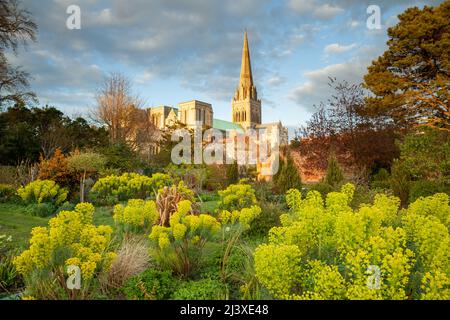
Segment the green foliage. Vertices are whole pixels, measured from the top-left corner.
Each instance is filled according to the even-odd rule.
[[[238,183],[239,179],[239,168],[237,163],[236,161],[232,164],[227,166],[227,183],[230,184],[234,184]]]
[[[325,178],[324,182],[333,187],[334,188],[339,187],[339,185],[343,182],[344,178],[343,172],[337,160],[336,156],[333,152],[328,160],[328,164]]]
[[[90,197],[97,203],[108,204],[110,205],[122,201],[133,199],[145,199],[154,196],[158,190],[164,186],[170,186],[173,182],[169,175],[160,173],[153,174],[152,177],[143,176],[136,173],[125,173],[120,176],[112,175],[98,179],[90,191]]]
[[[450,176],[450,132],[442,131],[425,127],[418,132],[413,132],[407,135],[402,143],[399,145],[401,154],[400,159],[410,174],[413,180],[435,180],[443,177]]]
[[[394,195],[400,198],[402,206],[406,206],[408,202],[410,190],[411,180],[410,172],[403,162],[395,160],[391,168],[391,174],[390,185]]]
[[[371,114],[388,115],[392,117],[396,124],[407,125],[422,123],[429,118],[429,125],[449,129],[448,115],[449,87],[450,79],[448,71],[450,67],[450,61],[448,57],[448,48],[450,44],[450,27],[448,23],[450,8],[449,1],[445,1],[435,7],[426,6],[421,9],[417,7],[411,7],[398,16],[398,24],[388,29],[388,49],[377,59],[373,60],[364,79],[365,85],[373,94],[367,98],[366,103],[367,112]]]
[[[325,182],[320,182],[312,185],[309,189],[312,191],[318,191],[324,199],[325,197],[326,199],[327,194],[335,190],[335,188],[329,184]]]
[[[247,208],[258,203],[257,202],[255,194],[255,191],[250,184],[239,182],[241,183],[229,185],[225,190],[218,191],[220,198],[218,205],[218,210],[226,210],[230,211],[235,210],[239,210],[243,208]]]
[[[203,250],[206,242],[216,237],[220,229],[220,223],[213,217],[206,214],[194,215],[190,214],[191,208],[191,202],[188,200],[184,200],[178,203],[177,211],[171,215],[169,222],[169,227],[159,226],[154,226],[149,237],[151,244],[151,255],[160,264],[162,268],[169,268],[176,274],[185,277],[189,277],[199,269],[201,262]]]
[[[388,189],[390,186],[390,175],[388,171],[384,168],[381,168],[377,173],[372,176],[371,186],[372,188],[383,189]]]
[[[284,193],[288,190],[294,188],[301,190],[302,185],[300,176],[297,168],[292,157],[291,157],[290,153],[287,153],[286,158],[286,162],[278,169],[281,170],[279,175],[276,177],[275,184],[280,192]]]
[[[130,199],[125,207],[123,204],[117,204],[114,208],[114,220],[121,230],[125,232],[129,232],[140,233],[149,232],[151,228],[159,219],[159,214],[157,210],[156,205],[154,201],[147,201],[140,199]]]
[[[0,292],[9,292],[14,291],[20,288],[23,284],[23,280],[21,276],[15,267],[13,263],[13,259],[14,255],[12,251],[0,255]],[[2,240],[0,235],[0,249]],[[1,293],[0,296],[1,299]]]
[[[282,226],[272,228],[269,233],[269,243],[260,245],[255,251],[255,268],[258,279],[277,299],[448,299],[450,292],[450,237],[449,233],[450,219],[449,196],[441,193],[427,198],[421,198],[412,204],[405,210],[399,211],[400,199],[380,194],[375,196],[372,204],[367,204],[354,211],[350,206],[355,189],[353,185],[347,184],[342,187],[340,192],[329,192],[325,202],[317,191],[310,191],[304,199],[298,190],[290,190],[286,196],[290,212],[280,217]],[[369,271],[372,265],[380,269],[380,288],[371,287]]]
[[[128,144],[124,142],[120,142],[112,144],[105,143],[103,147],[96,149],[105,157],[106,161],[105,167],[112,169],[116,169],[122,172],[132,171],[137,169],[141,163],[139,156],[134,152]]]
[[[204,165],[194,165],[186,164],[176,165],[171,163],[163,170],[175,181],[183,181],[185,185],[189,188],[194,190],[198,193],[201,191],[208,178],[208,168]]]
[[[197,281],[189,281],[182,283],[178,289],[174,292],[172,298],[176,300],[223,300],[227,299],[228,295],[226,286],[218,280],[208,279],[202,279]]]
[[[83,118],[79,117],[75,119],[71,119],[55,108],[46,106],[41,108],[29,108],[19,105],[9,108],[4,112],[0,112],[0,164],[17,165],[18,162],[27,161],[34,163],[38,161],[41,153],[44,153],[45,158],[50,158],[54,152],[55,143],[64,152],[69,152],[71,149],[80,148],[78,149],[95,148],[108,144],[108,134],[105,128],[96,128]]]
[[[409,198],[409,203],[412,203],[421,197],[425,197],[430,196],[437,193],[445,193],[450,195],[450,181],[444,180],[428,181],[424,180],[415,181],[410,183]]]
[[[54,214],[57,210],[56,206],[51,203],[47,203],[45,202],[43,203],[36,203],[30,204],[25,208],[24,212],[32,216],[43,217],[48,217]]]
[[[128,279],[122,290],[128,299],[137,300],[158,300],[169,299],[176,287],[176,280],[172,276],[171,272],[167,271],[161,271],[154,269],[147,269],[142,273],[134,276]]]
[[[23,187],[19,188],[17,192],[24,202],[29,204],[33,204],[50,203],[56,206],[60,205],[62,203],[66,200],[68,192],[66,189],[62,188],[53,181],[49,180],[36,180]]]
[[[48,227],[36,227],[32,229],[29,248],[16,257],[13,262],[18,271],[24,276],[26,287],[26,293],[38,299],[76,299],[92,297],[98,287],[98,280],[110,267],[117,254],[109,250],[112,232],[112,227],[103,225],[99,226],[92,225],[94,208],[90,203],[81,203],[76,206],[74,211],[62,211],[55,217],[49,220]],[[72,265],[78,266],[81,271],[82,289],[77,291],[66,291],[66,281],[55,281],[55,279],[66,279],[67,275],[66,267]]]
[[[70,156],[67,160],[69,168],[74,171],[79,172],[82,174],[90,173],[94,173],[99,171],[103,169],[105,165],[105,159],[103,155],[93,152],[86,152],[82,153],[76,153]]]
[[[13,186],[5,184],[0,184],[0,202],[7,202],[13,198],[16,192],[16,191]]]
[[[251,237],[265,237],[270,229],[275,226],[279,226],[280,222],[280,217],[283,212],[283,208],[280,204],[266,201],[261,201],[260,204],[261,209],[261,213],[254,219],[249,230],[247,230],[245,234]]]

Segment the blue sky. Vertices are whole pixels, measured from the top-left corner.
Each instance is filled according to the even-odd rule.
[[[327,85],[328,76],[356,83],[361,81],[368,65],[386,49],[386,29],[397,22],[396,16],[410,6],[436,5],[443,1],[343,0],[339,1],[303,0],[270,1],[262,0],[217,1],[197,0],[134,0],[122,1],[82,0],[22,0],[23,4],[33,15],[39,27],[38,42],[30,44],[16,56],[8,55],[13,62],[19,64],[33,76],[32,87],[38,95],[41,105],[52,105],[71,115],[85,115],[95,104],[95,92],[108,72],[121,72],[131,79],[134,90],[145,102],[146,106],[168,105],[175,106],[180,102],[195,99],[206,101],[213,105],[215,118],[231,120],[231,100],[239,77],[243,31],[248,30],[254,78],[263,107],[263,122],[281,121],[287,126],[294,127],[304,123],[314,109],[314,105],[327,100],[331,93]],[[370,30],[366,27],[367,7],[372,4],[381,8],[381,30]],[[66,29],[67,7],[74,4],[81,8],[81,30]]]

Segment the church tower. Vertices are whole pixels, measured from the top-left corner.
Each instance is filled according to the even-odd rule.
[[[253,82],[250,58],[250,53],[248,44],[247,31],[244,34],[240,79],[239,83],[232,101],[232,122],[239,123],[244,128],[251,128],[261,123],[261,101],[258,100],[256,87],[254,86]]]

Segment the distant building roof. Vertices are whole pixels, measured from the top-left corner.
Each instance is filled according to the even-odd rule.
[[[223,120],[217,119],[213,119],[213,128],[216,129],[224,131],[229,130],[234,130],[243,131],[243,130],[242,126],[236,123],[231,122]]]

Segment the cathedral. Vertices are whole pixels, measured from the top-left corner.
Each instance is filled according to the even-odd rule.
[[[200,126],[204,129],[212,128],[220,130],[224,132],[233,130],[243,132],[249,129],[264,130],[270,138],[270,132],[278,132],[280,145],[286,145],[288,142],[288,132],[281,122],[267,123],[262,123],[262,105],[261,101],[258,97],[257,90],[254,84],[253,79],[247,32],[244,32],[240,77],[239,82],[231,102],[232,114],[231,122],[219,119],[215,119],[212,104],[196,100],[179,103],[177,108],[166,106],[161,106],[150,108],[147,111],[151,121],[156,127],[162,130],[179,122],[189,128],[195,128]]]

